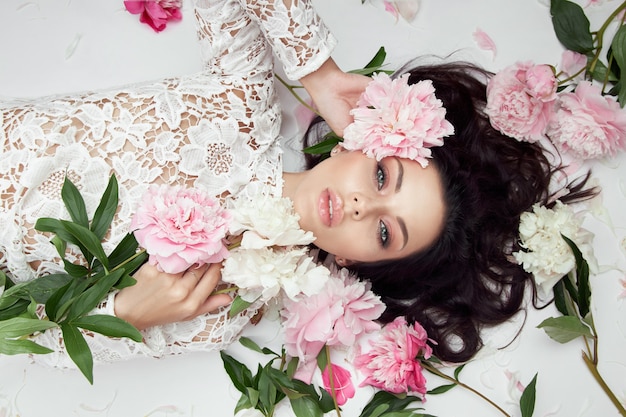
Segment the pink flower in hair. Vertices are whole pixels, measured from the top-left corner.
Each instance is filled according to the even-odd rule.
[[[419,323],[408,325],[404,317],[397,317],[394,321],[386,325],[382,330],[377,339],[370,341],[371,348],[369,352],[360,354],[355,358],[354,365],[366,378],[360,386],[369,385],[393,393],[408,393],[419,394],[422,398],[426,393],[426,381],[420,361],[421,358],[428,359],[432,353],[432,349],[427,343],[428,338],[426,332]]]
[[[616,154],[618,150],[626,148],[626,113],[620,106],[613,96],[602,96],[600,87],[586,81],[581,81],[573,93],[561,93],[559,106],[555,116],[549,127],[548,134],[557,147],[564,152],[571,152],[583,159],[591,159]]]
[[[427,158],[431,157],[431,147],[443,145],[443,138],[454,133],[454,128],[445,118],[446,111],[441,102],[435,95],[435,90],[430,80],[424,80],[412,85],[408,84],[409,73],[392,80],[386,73],[377,73],[372,80],[351,112],[355,121],[345,128],[343,146],[350,150],[362,150],[367,156],[380,160],[386,157],[393,156],[415,160],[424,167],[428,165]]]
[[[124,3],[126,9],[132,14],[140,14],[140,22],[147,24],[156,32],[164,30],[168,21],[180,21],[182,18],[182,14],[180,11],[182,4],[182,0],[126,0]]]
[[[194,264],[200,265],[220,262],[228,256],[228,250],[224,240],[231,216],[229,212],[223,209],[217,201],[199,190],[163,185],[153,185],[147,191],[130,225],[138,242],[149,253],[149,263],[168,273],[181,273]]]
[[[523,62],[514,64],[497,73],[489,82],[487,88],[487,101],[486,112],[493,127],[504,134],[521,141],[534,142],[544,137],[550,119],[554,113],[554,108],[557,97],[556,92],[558,83],[551,67],[547,65],[535,65],[530,62]]]

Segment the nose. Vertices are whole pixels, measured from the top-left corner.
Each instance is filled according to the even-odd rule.
[[[360,220],[369,216],[373,214],[378,213],[383,205],[383,202],[381,198],[374,198],[368,197],[363,194],[357,193],[353,193],[348,200],[349,204],[350,216],[355,220]]]

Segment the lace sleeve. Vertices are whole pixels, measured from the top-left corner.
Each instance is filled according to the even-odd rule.
[[[244,6],[251,16],[259,25],[267,40],[271,44],[273,51],[280,60],[287,76],[293,80],[299,79],[318,69],[330,56],[337,42],[312,7],[310,0],[239,0]]]

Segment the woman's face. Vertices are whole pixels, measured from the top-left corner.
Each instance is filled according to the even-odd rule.
[[[445,207],[439,174],[432,163],[423,169],[416,161],[391,157],[378,161],[368,157],[359,151],[347,151],[340,148],[338,152],[305,173],[290,197],[294,200],[295,211],[300,215],[300,224],[303,229],[312,232],[316,236],[315,245],[335,256],[339,263],[368,262],[401,258],[428,247],[438,236],[444,220]]]

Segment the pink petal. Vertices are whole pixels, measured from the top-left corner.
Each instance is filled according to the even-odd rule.
[[[494,42],[489,35],[487,35],[484,31],[479,28],[477,28],[473,35],[474,40],[477,44],[479,48],[484,49],[482,50],[492,51],[495,58],[497,50],[496,46]]]
[[[126,10],[132,14],[139,14],[143,12],[144,10],[144,1],[129,0],[125,1],[124,2],[124,3]]]
[[[397,21],[398,17],[398,12],[395,6],[389,1],[385,0],[384,2],[385,10],[386,11],[392,14],[396,19]]]

